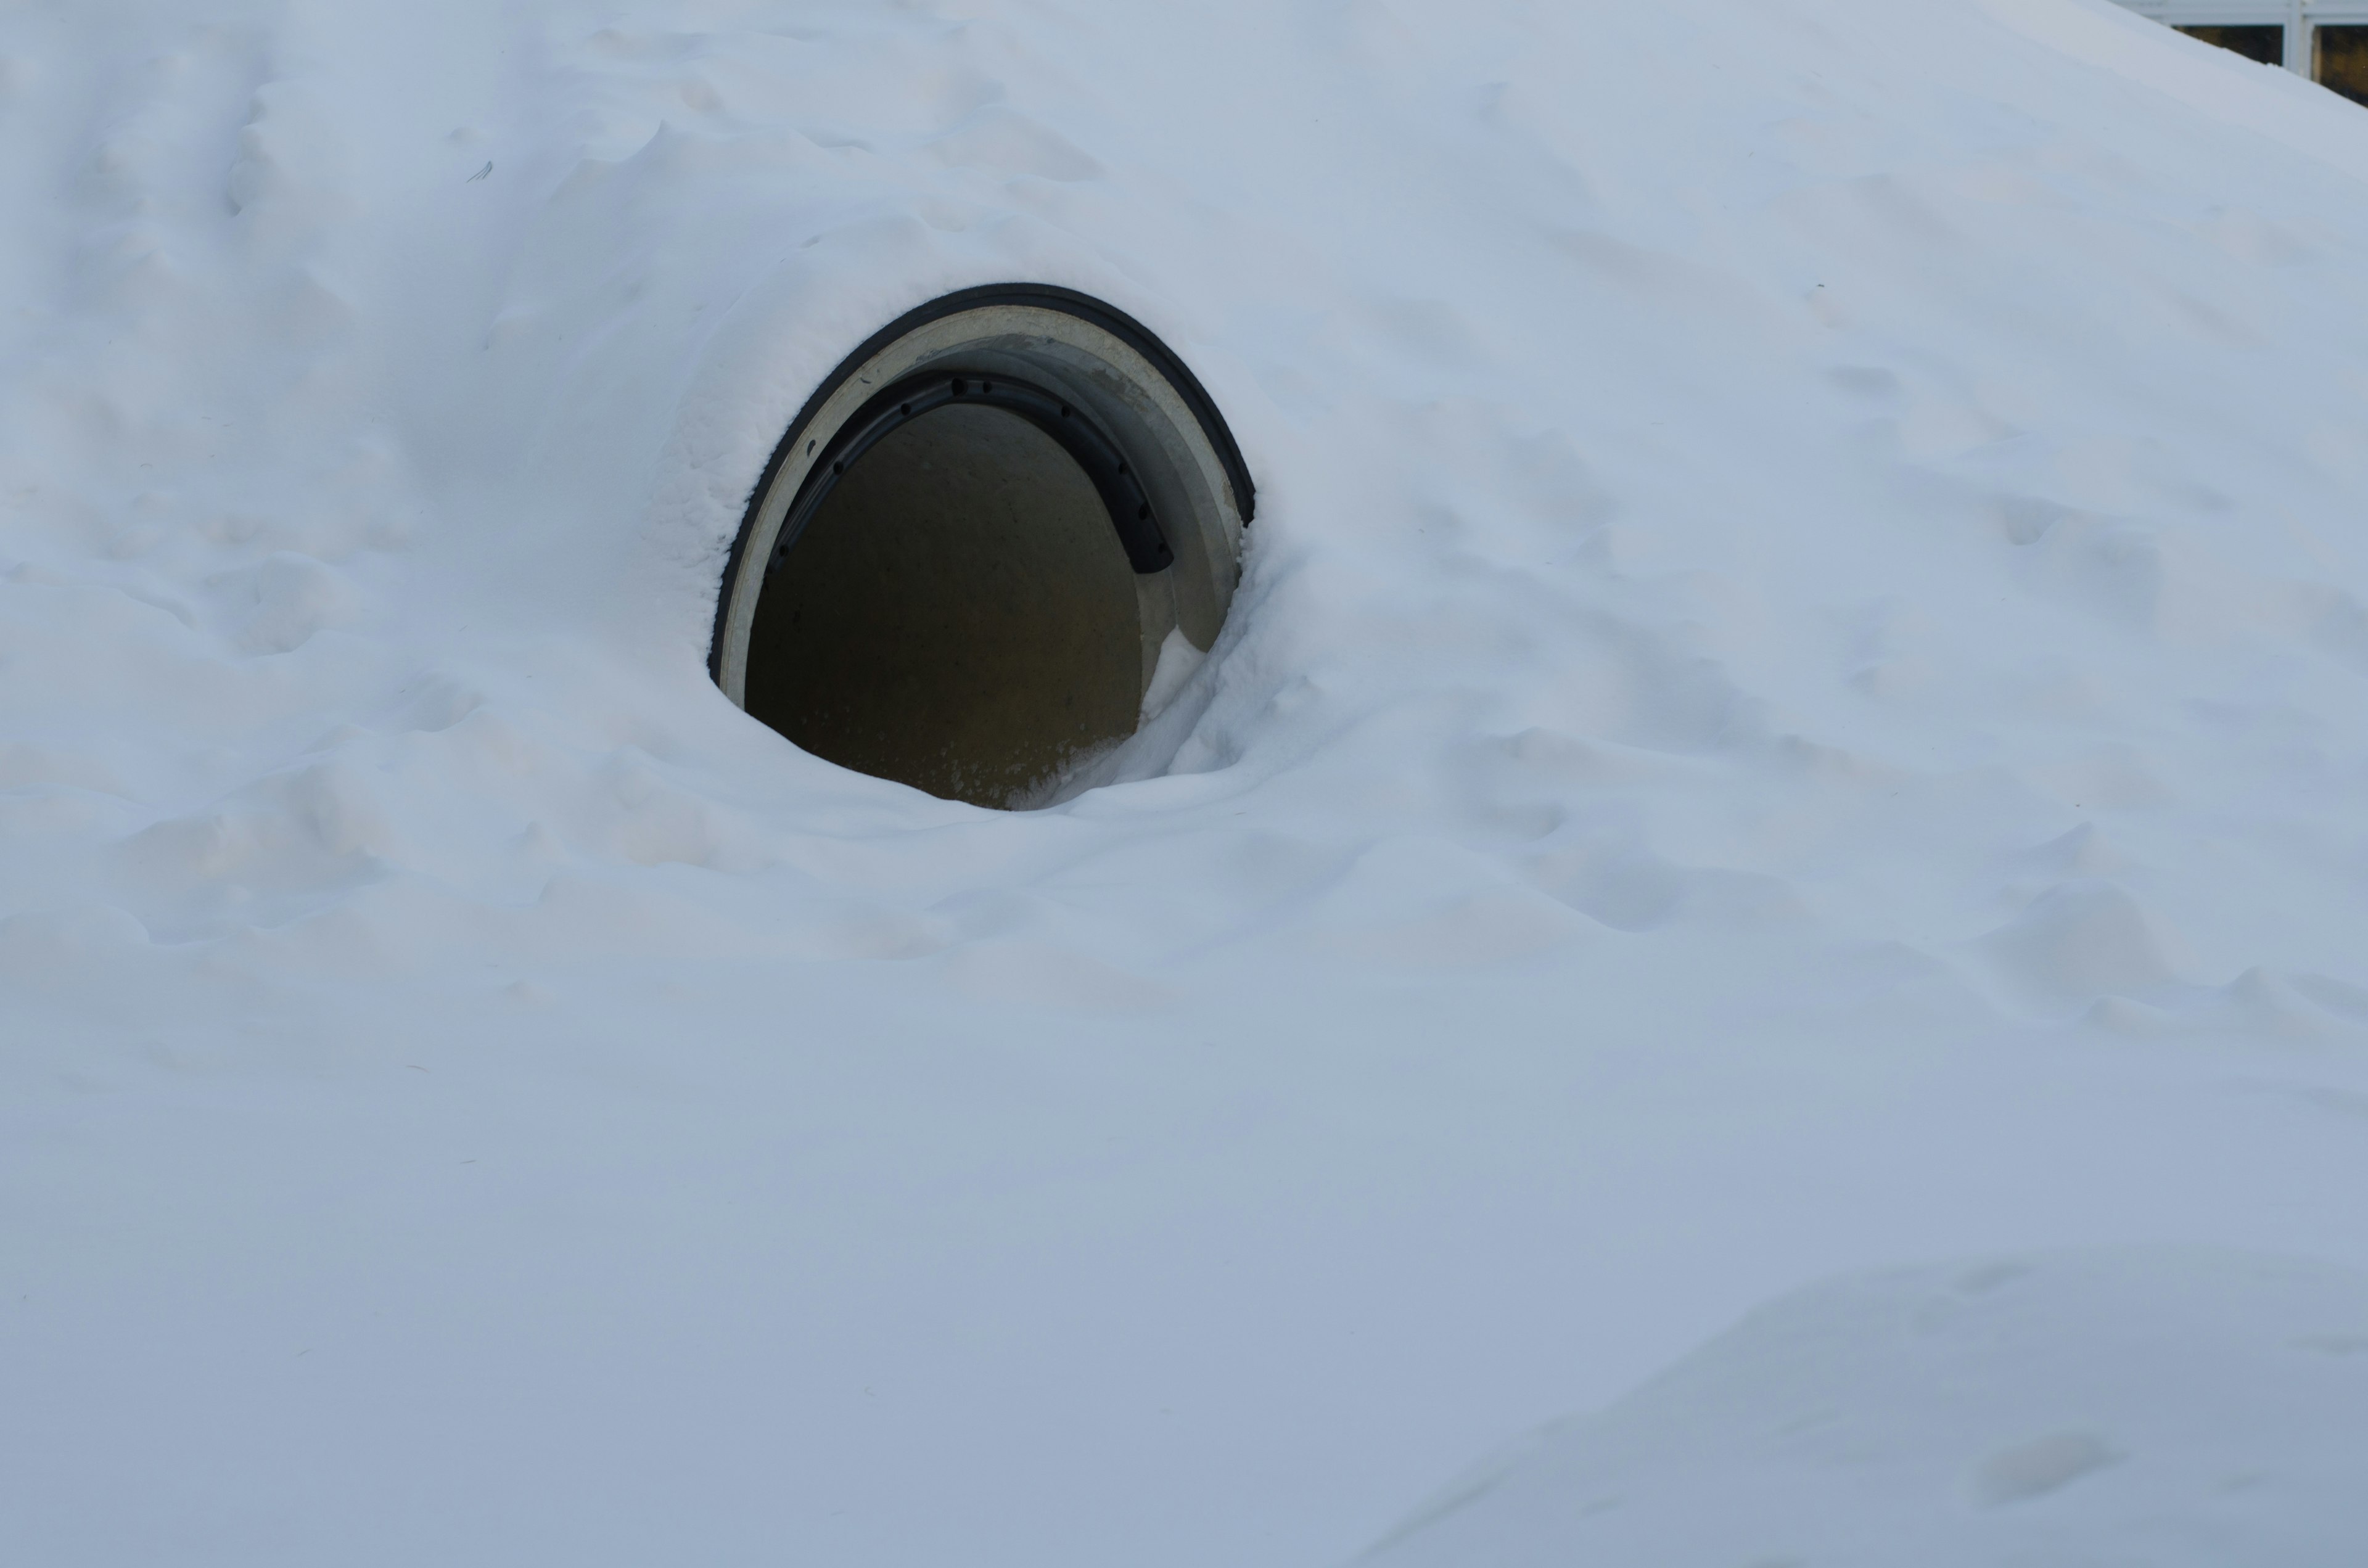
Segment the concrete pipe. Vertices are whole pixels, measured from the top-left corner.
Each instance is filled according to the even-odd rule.
[[[858,348],[807,402],[756,486],[723,586],[711,668],[731,699],[807,751],[848,767],[980,805],[1018,806],[1042,800],[1079,766],[1135,732],[1161,658],[1177,636],[1205,652],[1228,611],[1255,494],[1238,451],[1213,403],[1180,360],[1137,322],[1087,296],[1045,286],[992,286],[947,296],[894,322]]]

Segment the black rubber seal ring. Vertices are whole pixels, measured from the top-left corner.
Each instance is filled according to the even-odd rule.
[[[1175,557],[1137,476],[1116,444],[1080,410],[1042,387],[1008,374],[936,370],[906,379],[878,394],[848,419],[814,462],[784,519],[766,570],[768,576],[778,569],[839,480],[871,448],[905,425],[952,404],[995,407],[1017,415],[1054,439],[1081,468],[1092,483],[1135,573],[1147,575],[1167,569]]]
[[[776,448],[752,490],[723,576],[714,616],[709,663],[711,677],[722,684],[723,628],[763,501],[778,473],[823,405],[855,371],[891,343],[937,320],[978,308],[998,305],[1026,306],[1057,312],[1093,324],[1137,352],[1166,380],[1195,418],[1224,472],[1240,520],[1246,528],[1255,517],[1255,487],[1238,448],[1212,398],[1179,357],[1133,318],[1087,294],[1050,285],[1010,283],[981,286],[944,295],[895,319],[865,340],[812,393]]]

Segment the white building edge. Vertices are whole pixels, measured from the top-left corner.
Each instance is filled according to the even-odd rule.
[[[2242,42],[2274,44],[2274,59],[2250,46],[2239,51],[2310,78],[2359,101],[2368,102],[2368,0],[2118,0],[2129,9],[2183,30],[2239,28],[2280,30],[2274,37],[2264,32]],[[2216,38],[2213,41],[2238,42]]]

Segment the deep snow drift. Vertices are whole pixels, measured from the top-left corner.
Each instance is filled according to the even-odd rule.
[[[2368,1398],[2368,1283],[2352,1271],[2226,1255],[2106,1251],[2050,1259],[2009,1259],[1831,1282],[1778,1302],[1604,1412],[1542,1433],[1446,1492],[1371,1558],[1392,1568],[1665,1562],[1965,1565],[2129,1561],[2161,1564],[2336,1561],[2368,1533],[2368,1502],[2360,1495],[2360,1414]],[[1736,1548],[1784,1552],[1738,1559]]]
[[[710,0],[534,6],[75,2],[0,15],[0,1293],[1,1508],[13,1559],[46,1563],[1291,1564],[1477,1562],[2005,1561],[2329,1562],[2368,1543],[2360,1490],[2325,1467],[2365,1451],[2368,1044],[2368,113],[2090,0],[1659,0],[1636,6],[848,4]],[[718,574],[751,483],[806,392],[874,327],[948,290],[1018,278],[1086,290],[1161,333],[1224,407],[1260,488],[1229,631],[1100,790],[1031,814],[955,806],[820,765],[731,708],[703,669]],[[1586,1411],[1472,1486],[1422,1501],[1515,1434]]]

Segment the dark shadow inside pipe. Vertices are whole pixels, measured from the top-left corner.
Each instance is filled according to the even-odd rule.
[[[1076,761],[1133,733],[1140,711],[1143,637],[1134,567],[1096,481],[1052,436],[1007,408],[951,403],[898,423],[846,465],[768,572],[748,638],[746,710],[816,756],[938,795],[993,807],[1023,803]]]

